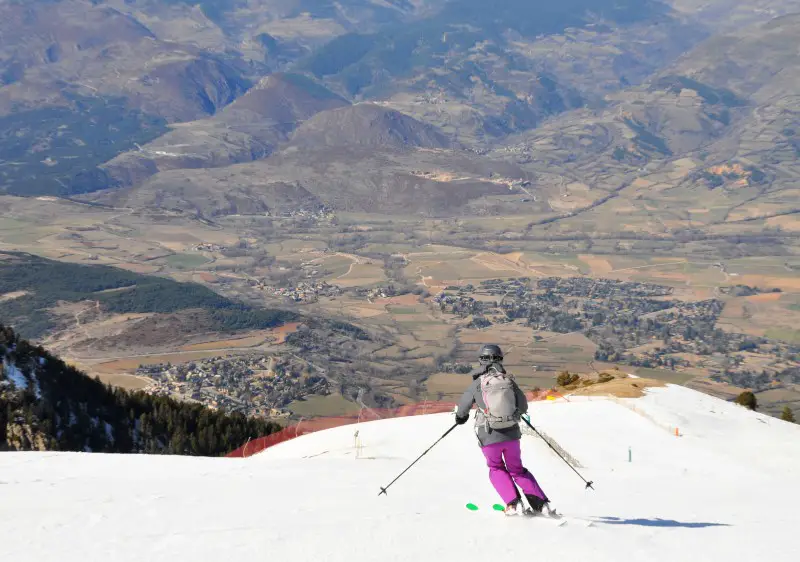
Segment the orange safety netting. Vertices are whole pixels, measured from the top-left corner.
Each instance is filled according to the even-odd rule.
[[[452,412],[457,405],[452,402],[426,402],[409,404],[394,408],[364,408],[357,414],[338,416],[313,418],[301,421],[272,434],[249,441],[244,445],[228,454],[227,457],[236,458],[245,458],[258,453],[270,447],[303,435],[326,429],[368,421],[439,413]],[[550,390],[535,392],[525,392],[529,401],[546,400],[548,396],[561,395]]]

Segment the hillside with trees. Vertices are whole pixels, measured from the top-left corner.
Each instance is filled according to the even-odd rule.
[[[0,325],[0,355],[2,362],[0,373],[0,450],[42,450],[123,453],[173,454],[203,456],[222,456],[248,440],[273,433],[280,429],[280,425],[260,419],[214,411],[202,405],[113,388],[91,378],[44,350],[19,337],[12,329]]]
[[[298,315],[290,311],[256,308],[228,299],[201,285],[193,283],[182,283],[169,279],[138,274],[110,266],[73,264],[55,261],[24,253],[7,252],[0,254],[0,293],[25,292],[20,297],[0,302],[0,317],[24,337],[36,339],[58,326],[58,319],[51,309],[61,301],[73,303],[88,300],[97,302],[100,309],[109,313],[172,313],[185,310],[197,309],[206,311],[203,328],[223,332],[250,329],[266,329],[297,319]]]

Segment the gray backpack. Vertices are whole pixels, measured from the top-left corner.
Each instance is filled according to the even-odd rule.
[[[486,409],[479,409],[483,416],[486,429],[506,429],[517,425],[520,418],[518,413],[513,380],[511,376],[490,368],[488,372],[481,376],[480,381],[481,393]]]

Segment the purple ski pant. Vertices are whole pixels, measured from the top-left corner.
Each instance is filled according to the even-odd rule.
[[[486,459],[491,483],[506,504],[519,497],[515,484],[520,488],[525,495],[534,495],[548,502],[548,500],[535,478],[523,465],[521,459],[520,440],[511,440],[485,446],[481,448]]]

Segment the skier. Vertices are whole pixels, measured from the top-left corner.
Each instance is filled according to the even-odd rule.
[[[528,403],[523,393],[511,376],[507,374],[502,364],[503,354],[499,345],[489,344],[482,347],[479,352],[480,367],[473,374],[473,382],[463,395],[456,410],[456,421],[459,425],[467,423],[473,403],[478,405],[475,417],[475,432],[488,466],[490,481],[506,505],[504,512],[508,515],[541,515],[547,507],[547,515],[556,516],[555,510],[549,508],[549,500],[533,476],[522,464],[520,448],[521,432],[519,426],[520,415],[528,411]],[[522,490],[532,510],[526,510],[516,486]]]

